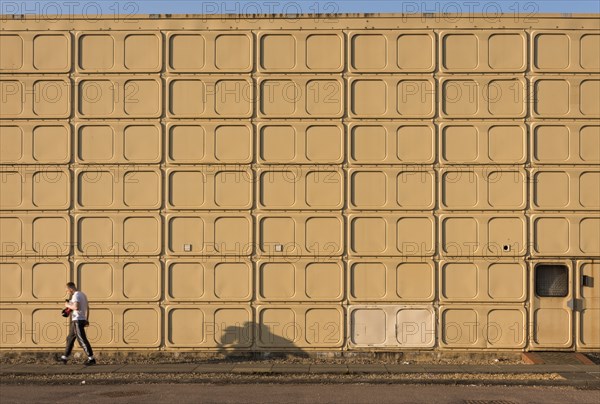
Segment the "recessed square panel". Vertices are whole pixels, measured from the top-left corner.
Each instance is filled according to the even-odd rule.
[[[88,70],[94,70],[111,69],[114,65],[114,39],[109,35],[95,35],[82,35],[79,39],[79,60],[78,62],[81,69]]]
[[[342,156],[343,151],[342,150],[343,136],[340,128],[336,126],[309,126],[306,130],[306,156],[308,160],[321,163],[329,163],[327,164],[337,163]]]
[[[0,126],[0,163],[17,163],[23,156],[23,132],[21,128],[17,126]]]
[[[564,126],[550,126],[543,125],[541,126],[537,126],[534,130],[534,148],[533,152],[536,159],[542,162],[565,161],[569,158],[570,154],[569,143],[569,129]]]
[[[153,299],[157,297],[159,293],[160,275],[160,269],[156,264],[149,262],[139,262],[137,263],[129,263],[124,265],[122,274],[123,278],[123,293],[126,298],[135,299]]]
[[[432,264],[423,262],[406,262],[398,265],[396,269],[396,275],[397,281],[396,290],[397,294],[400,298],[406,300],[421,299],[431,299],[434,295],[435,291],[434,270]]]
[[[84,208],[90,209],[103,207],[108,208],[114,203],[114,191],[115,179],[112,172],[108,171],[89,171],[80,172],[78,176],[78,204]]]
[[[570,250],[569,221],[563,218],[546,217],[548,218],[537,218],[534,222],[534,229],[533,233],[534,237],[534,247],[537,252],[543,254],[548,254],[552,255],[565,253]]]
[[[354,218],[351,223],[351,246],[354,253],[367,255],[375,253],[380,253],[385,251],[387,247],[387,232],[385,219],[377,218],[362,218]]]
[[[400,115],[405,116],[426,117],[433,113],[435,107],[434,102],[435,99],[433,86],[431,82],[427,80],[403,80],[398,83],[397,90],[397,101],[396,110]]]
[[[343,287],[342,285],[343,273],[340,264],[334,263],[311,263],[306,266],[305,291],[307,296],[312,299],[335,299],[341,296]]]
[[[537,114],[544,116],[560,116],[568,114],[570,109],[570,88],[569,83],[565,80],[557,80],[543,79],[535,82],[534,107]]]
[[[158,36],[150,34],[133,34],[126,37],[124,41],[124,50],[125,54],[124,59],[124,63],[126,68],[134,70],[141,70],[152,71],[156,69],[160,66],[161,58],[161,44]]]
[[[160,149],[161,139],[159,127],[148,125],[143,126],[133,125],[125,128],[123,133],[124,139],[123,153],[125,158],[129,161],[137,161],[141,162],[148,161],[154,161],[160,157]]]
[[[387,198],[387,177],[385,173],[380,171],[359,171],[351,174],[350,193],[351,203],[358,208],[373,207],[382,207],[386,204]]]
[[[433,241],[435,233],[433,219],[422,217],[415,217],[411,218],[402,218],[397,221],[397,250],[406,255],[417,255],[421,256],[430,254],[433,248]]]
[[[516,163],[523,160],[525,152],[525,135],[524,131],[521,127],[514,125],[516,126],[494,126],[489,129],[488,134],[488,155],[491,160],[498,163]]]
[[[600,35],[596,34],[587,34],[582,36],[580,40],[580,63],[582,68],[589,69],[594,69],[598,70],[600,67]]]
[[[592,162],[596,163],[600,162],[600,126],[586,126],[582,127],[579,133],[580,139],[580,148],[579,152],[581,159],[587,162],[592,163]]]
[[[422,209],[428,209],[434,207],[435,193],[434,189],[435,181],[434,177],[431,172],[421,171],[403,171],[398,174],[396,179],[397,191],[396,199],[399,206],[403,208]]]
[[[487,172],[488,198],[488,202],[492,207],[500,209],[512,208],[517,209],[524,206],[526,197],[525,190],[526,179],[522,173],[518,171],[500,170],[490,170]]]
[[[215,156],[218,160],[230,163],[246,163],[251,156],[252,152],[251,139],[252,141],[252,134],[247,126],[227,126],[223,125],[216,128],[215,131]]]
[[[17,70],[21,68],[23,64],[23,40],[17,35],[2,35],[0,38],[0,70]]]
[[[387,292],[386,275],[386,268],[382,263],[372,262],[374,263],[362,262],[360,263],[352,264],[351,275],[351,292],[353,297],[357,299],[368,300],[377,300],[385,297]]]
[[[4,263],[0,265],[0,295],[4,301],[4,299],[18,299],[23,293],[23,269],[18,263]]]
[[[70,139],[67,128],[63,126],[38,126],[33,129],[33,156],[36,161],[43,162],[63,162],[69,158],[68,154],[70,149],[69,145]]]
[[[205,199],[204,200],[206,178],[201,171],[176,171],[170,173],[169,182],[169,203],[176,208],[198,208],[204,205]]]
[[[479,248],[479,244],[478,240],[479,236],[479,226],[476,220],[472,218],[445,218],[442,224],[442,242],[444,251],[450,255],[457,256],[469,256]]]
[[[10,210],[12,208],[17,208],[22,204],[23,198],[23,177],[18,171],[4,171],[1,173],[2,179],[0,197],[0,206],[4,209]]]
[[[243,70],[248,69],[251,65],[251,44],[250,39],[247,35],[227,34],[227,35],[218,35],[215,40],[215,64],[218,69],[227,70]]]
[[[284,251],[291,251],[296,249],[295,245],[296,241],[295,236],[295,223],[293,219],[289,217],[266,217],[261,220],[260,227],[261,249],[266,252],[271,252],[275,251],[275,245],[282,245]]]
[[[218,80],[215,84],[214,104],[216,113],[225,117],[245,116],[251,113],[253,100],[252,96],[253,86],[251,82],[244,80]]]
[[[205,287],[204,283],[205,269],[201,263],[186,263],[182,262],[170,264],[168,277],[169,287],[169,297],[176,299],[199,299],[203,297]]]
[[[215,203],[222,208],[240,208],[238,209],[248,208],[251,203],[253,195],[252,190],[253,183],[249,173],[245,171],[220,171],[215,176]]]
[[[401,126],[397,131],[397,158],[403,162],[410,162],[421,163],[428,162],[433,158],[434,150],[433,144],[434,140],[433,128],[426,126]]]
[[[443,129],[442,136],[442,154],[444,159],[449,161],[458,163],[463,162],[472,162],[477,160],[479,156],[479,146],[478,131],[476,127],[472,126],[448,126]]]
[[[306,223],[305,231],[306,241],[306,250],[309,252],[322,255],[334,255],[342,249],[342,223],[340,219],[335,217],[315,217],[307,219]]]
[[[184,246],[187,245],[191,245],[191,252],[199,252],[204,251],[205,247],[204,242],[204,222],[201,218],[193,217],[175,217],[170,219],[168,227],[168,232],[166,236],[168,241],[169,250],[175,253],[181,253],[185,251]]]
[[[79,96],[78,103],[78,107],[79,113],[85,116],[104,116],[112,114],[115,106],[114,89],[115,84],[108,80],[84,80],[79,82],[78,87]]]
[[[69,226],[69,220],[62,217],[44,217],[35,219],[33,222],[32,236],[33,240],[33,250],[38,253],[44,255],[65,255],[69,250],[70,245],[69,241],[70,239],[69,234],[71,230]]]
[[[534,202],[536,206],[547,209],[554,208],[566,208],[570,201],[570,179],[566,172],[556,171],[552,171],[548,172],[539,172],[534,175]]]
[[[34,55],[33,62],[36,69],[41,70],[52,70],[65,69],[69,67],[71,62],[69,42],[66,36],[62,35],[47,35],[36,35],[33,40]]]
[[[172,126],[169,131],[169,155],[172,160],[185,162],[202,160],[205,155],[205,129],[201,126],[176,125],[178,126]]]
[[[309,80],[306,85],[306,111],[309,115],[320,116],[337,116],[342,110],[342,103],[344,98],[343,87],[337,80]]]
[[[90,161],[94,161],[111,160],[114,155],[114,134],[112,128],[108,125],[98,126],[87,125],[79,127],[78,140],[78,157],[85,162]]]
[[[251,223],[246,217],[220,217],[214,221],[214,238],[216,251],[223,254],[231,254],[240,255],[245,254],[250,247],[251,235]]]
[[[586,116],[600,116],[600,103],[598,95],[600,94],[600,80],[586,80],[580,83],[580,101],[579,99],[580,106],[579,108],[581,113]]]
[[[203,310],[192,308],[176,308],[169,311],[169,334],[168,339],[170,343],[176,346],[196,346],[205,342],[204,328],[205,322],[205,316]]]
[[[69,82],[62,80],[38,80],[33,85],[33,94],[43,94],[43,96],[37,96],[33,97],[33,112],[40,117],[56,117],[69,115],[68,114],[71,108],[70,101],[70,96],[71,86]]]
[[[400,69],[405,70],[430,70],[433,66],[433,49],[434,45],[432,37],[426,34],[405,34],[399,36],[397,42],[397,64]]]
[[[360,163],[361,162],[369,162],[376,163],[384,160],[387,155],[387,141],[386,137],[387,131],[383,126],[356,126],[352,128],[351,137],[351,148],[352,158]]]
[[[281,126],[269,125],[261,128],[260,146],[261,148],[261,159],[268,161],[290,161],[294,159],[296,155],[295,129],[291,126]]]
[[[77,285],[83,290],[84,290],[89,299],[104,299],[109,298],[113,295],[114,275],[113,267],[109,263],[99,262],[86,262],[78,265],[77,274]]]
[[[61,299],[65,297],[64,285],[70,280],[70,271],[68,265],[61,263],[37,263],[32,268],[32,293],[35,298],[44,299]]]
[[[33,186],[33,203],[38,207],[42,207],[50,209],[63,209],[68,207],[70,199],[70,180],[68,172],[47,170],[35,173],[32,178]]]
[[[124,89],[124,112],[128,115],[134,117],[137,115],[142,116],[154,115],[160,110],[162,103],[160,87],[157,81],[153,80],[129,80],[125,82]]]
[[[297,107],[296,105],[299,99],[299,95],[302,91],[297,84],[290,80],[265,80],[260,83],[260,109],[263,114],[268,115],[280,116],[285,115],[291,115],[295,113]]]
[[[97,255],[113,251],[114,230],[113,228],[114,224],[113,220],[107,217],[83,217],[78,222],[78,250],[86,255]]]
[[[500,116],[519,117],[523,114],[527,107],[527,103],[522,82],[518,80],[491,80],[487,86],[487,96],[488,108],[489,113],[495,116]]]
[[[293,69],[296,64],[296,40],[293,35],[273,34],[269,34],[261,37],[261,66],[266,69],[280,70],[285,69]]]
[[[466,263],[447,263],[442,268],[442,293],[445,298],[458,300],[463,299],[472,299],[476,298],[479,292],[478,287],[479,282],[478,275],[478,270],[476,264]]]
[[[306,174],[306,187],[305,192],[307,205],[314,208],[325,209],[334,209],[340,206],[342,202],[343,178],[339,172],[335,171],[313,171]]]
[[[385,82],[381,80],[368,80],[362,79],[351,82],[351,86],[352,90],[350,95],[351,97],[351,105],[352,113],[365,116],[379,116],[384,115],[387,111],[387,86]]]
[[[443,37],[443,64],[446,69],[458,70],[462,69],[471,70],[478,68],[479,58],[478,40],[477,36],[470,34],[450,34]]]
[[[524,50],[525,42],[523,37],[519,34],[494,34],[489,37],[488,41],[488,55],[489,65],[492,69],[503,70],[518,70],[522,68],[524,64]]]
[[[123,176],[124,186],[124,203],[128,206],[134,208],[154,208],[159,204],[161,184],[161,177],[157,172],[151,171],[140,171],[129,171]]]
[[[169,107],[170,113],[176,116],[178,115],[185,116],[198,116],[204,113],[206,101],[205,86],[203,82],[198,80],[178,80],[180,79],[170,82]]]
[[[343,50],[342,45],[342,39],[339,35],[319,34],[314,34],[307,37],[306,42],[306,63],[308,68],[312,70],[330,70],[334,71],[339,69],[342,64],[342,54]]]
[[[474,207],[479,202],[478,187],[478,181],[476,173],[467,169],[457,171],[448,171],[442,174],[442,202],[446,207],[456,209]]]
[[[251,294],[250,286],[251,284],[251,267],[244,263],[220,263],[215,266],[214,271],[214,289],[216,298],[229,299],[241,299],[246,300]]]
[[[556,69],[561,70],[566,68],[569,66],[570,56],[570,44],[569,37],[564,34],[540,34],[534,37],[534,63],[537,68],[542,69]]]
[[[387,40],[384,35],[368,34],[360,34],[352,37],[351,48],[351,61],[353,69],[362,70],[367,70],[382,69],[386,67],[388,63],[387,58]]]
[[[206,58],[205,51],[205,39],[200,35],[194,35],[178,34],[170,37],[170,68],[177,70],[200,70],[204,67]]]
[[[600,172],[596,171],[596,172],[589,171],[581,174],[579,178],[579,201],[581,205],[587,208],[596,209],[600,209]]]
[[[160,227],[160,222],[154,217],[131,217],[124,220],[123,225],[123,249],[131,254],[146,255],[156,254],[159,248],[161,238]]]
[[[448,80],[443,82],[442,87],[442,104],[443,112],[451,117],[453,116],[471,116],[476,114],[479,110],[479,95],[481,90],[478,83],[472,80]]]
[[[270,208],[285,207],[292,207],[296,200],[295,191],[296,176],[293,171],[268,171],[260,174],[260,193],[261,203],[265,206]]]

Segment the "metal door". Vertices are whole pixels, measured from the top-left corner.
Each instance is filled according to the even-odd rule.
[[[573,282],[573,273],[571,261],[553,261],[551,262],[536,262],[532,263],[531,280],[531,302],[530,327],[531,347],[535,350],[571,350],[573,345],[573,307],[574,303]]]

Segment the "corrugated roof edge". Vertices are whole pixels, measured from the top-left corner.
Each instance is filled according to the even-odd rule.
[[[324,17],[322,16],[333,15],[338,18],[434,18],[455,16],[450,13],[412,13],[408,14],[402,13],[343,13],[329,14],[325,13],[323,14],[149,14],[127,15],[108,14],[93,18],[98,20],[119,18],[124,19],[136,20],[145,19],[151,20],[156,19],[231,19],[233,20],[243,18],[262,19],[285,18],[313,18],[316,16]],[[600,14],[586,13],[539,13],[534,18],[547,19],[563,18],[576,19],[596,19],[600,18]],[[0,14],[0,20],[20,20],[39,19],[41,16],[34,14]],[[44,15],[44,18],[55,20],[90,20],[90,16],[76,15]],[[479,13],[477,14],[469,14],[466,18],[485,19],[490,20],[490,16]],[[516,17],[511,12],[501,16],[494,16],[493,19],[513,19]]]

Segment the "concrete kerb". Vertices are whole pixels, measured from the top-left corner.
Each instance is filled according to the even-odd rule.
[[[76,373],[213,373],[267,373],[271,374],[286,373],[318,373],[335,374],[358,373],[378,373],[401,374],[405,373],[458,374],[527,374],[537,373],[584,374],[590,373],[600,374],[600,365],[404,365],[386,364],[278,364],[256,363],[221,364],[203,364],[184,363],[180,364],[151,364],[97,365],[88,367],[81,365],[37,365],[27,364],[4,366],[0,369],[0,374],[30,374],[34,375]]]

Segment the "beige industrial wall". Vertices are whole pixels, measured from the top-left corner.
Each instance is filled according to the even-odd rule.
[[[88,333],[95,347],[110,349],[222,350],[497,349],[599,349],[600,345],[600,26],[597,16],[488,19],[352,15],[326,19],[314,17],[153,17],[49,20],[4,17],[0,23],[0,148],[1,176],[0,325],[2,350],[57,349],[63,345],[67,324],[60,314],[66,281],[76,281],[91,299],[91,324]]]

